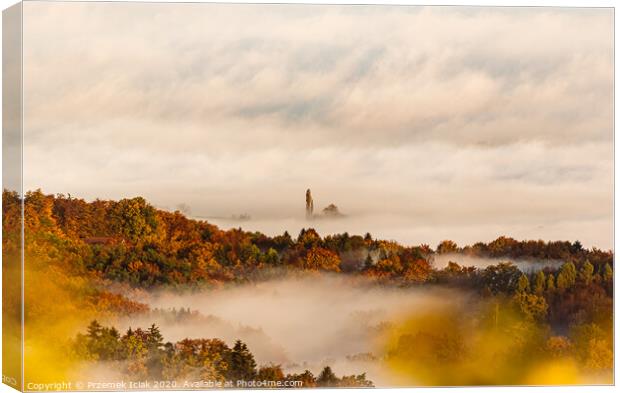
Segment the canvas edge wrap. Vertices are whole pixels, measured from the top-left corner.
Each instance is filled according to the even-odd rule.
[[[3,115],[2,134],[2,174],[3,190],[9,191],[7,198],[11,196],[17,199],[17,205],[21,209],[20,222],[12,227],[19,230],[7,230],[5,223],[5,214],[3,214],[3,238],[11,235],[19,246],[15,249],[7,249],[3,240],[2,253],[2,271],[3,275],[2,296],[2,312],[3,346],[2,361],[3,383],[16,389],[23,390],[23,322],[24,317],[23,296],[24,231],[23,210],[22,152],[23,145],[22,44],[23,9],[21,1],[2,12],[2,57],[3,99],[2,111]],[[3,198],[3,213],[8,203]]]

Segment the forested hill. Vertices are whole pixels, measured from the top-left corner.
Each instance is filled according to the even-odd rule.
[[[502,308],[503,315],[514,315],[519,326],[525,324],[546,333],[541,338],[546,344],[530,339],[531,347],[562,357],[572,356],[588,370],[609,372],[613,365],[613,252],[584,248],[577,242],[519,241],[503,236],[491,242],[459,247],[452,241],[443,241],[434,249],[427,245],[407,247],[394,242],[374,239],[369,233],[363,236],[344,234],[321,237],[314,229],[304,229],[295,238],[286,233],[272,237],[239,229],[222,230],[207,222],[188,219],[180,213],[155,209],[142,198],[90,202],[61,195],[47,195],[35,190],[26,194],[25,201],[25,318],[28,333],[43,346],[70,336],[92,319],[105,320],[122,316],[149,315],[149,306],[135,301],[131,293],[153,288],[196,289],[311,272],[327,272],[359,278],[382,285],[400,286],[445,285],[478,294],[482,304],[488,302]],[[12,280],[12,269],[19,269],[21,199],[16,193],[3,191],[3,286],[19,294],[19,280]],[[482,268],[464,267],[452,262],[440,269],[433,266],[435,258],[460,255],[508,260],[555,261],[554,267],[524,274],[512,263],[499,262]],[[17,297],[3,300],[3,321],[18,327],[21,322],[21,305]],[[418,352],[409,350],[407,345],[394,351],[408,359]],[[42,359],[40,364],[54,364],[56,360]],[[516,351],[517,356],[526,356],[527,351]],[[475,315],[466,314],[476,320],[487,321]],[[442,354],[442,348],[430,352]],[[412,340],[411,346],[421,347]]]
[[[322,237],[313,229],[304,229],[295,238],[286,232],[273,238],[257,232],[248,232],[241,229],[223,230],[205,221],[188,219],[180,213],[158,210],[139,197],[117,201],[98,200],[91,202],[62,195],[45,195],[40,190],[26,193],[25,204],[26,248],[39,254],[45,245],[63,248],[63,252],[72,253],[79,266],[102,277],[144,287],[156,285],[213,284],[231,281],[243,281],[272,269],[327,271],[360,274],[386,281],[390,280],[406,283],[421,283],[438,281],[443,276],[431,266],[436,254],[461,253],[469,256],[518,259],[553,260],[572,263],[579,269],[586,261],[593,266],[593,274],[601,276],[612,266],[613,252],[583,248],[579,242],[560,241],[546,242],[539,240],[518,241],[508,237],[501,237],[489,243],[479,243],[461,248],[451,241],[443,241],[434,249],[427,245],[406,247],[392,241],[373,239],[370,233],[360,236],[346,233]],[[6,250],[16,249],[20,199],[16,193],[3,191],[3,212],[4,246]]]

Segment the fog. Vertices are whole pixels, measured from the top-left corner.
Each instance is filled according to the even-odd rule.
[[[610,226],[606,218],[587,220],[564,221],[556,222],[549,220],[539,225],[525,220],[514,220],[509,223],[494,221],[493,216],[468,222],[456,222],[445,216],[433,216],[427,213],[418,215],[414,213],[404,214],[350,214],[341,218],[333,219],[305,220],[302,207],[296,216],[269,218],[252,216],[251,220],[238,220],[223,218],[209,218],[208,221],[223,229],[240,228],[250,231],[258,231],[270,236],[280,235],[286,230],[295,238],[302,228],[315,228],[321,236],[347,232],[351,235],[365,235],[368,231],[375,239],[394,240],[406,246],[413,246],[427,244],[434,248],[443,240],[449,239],[457,242],[459,246],[471,245],[477,242],[489,242],[501,236],[509,236],[519,240],[542,239],[546,241],[561,240],[573,241],[578,240],[587,247],[598,246],[613,247],[611,227],[608,235],[601,236],[601,229]],[[341,208],[345,214],[349,212]]]
[[[31,2],[24,5],[24,181],[24,187],[89,199],[114,199],[142,196],[159,207],[190,206],[193,215],[223,217],[248,213],[255,219],[242,225],[269,233],[296,232],[303,224],[303,192],[311,187],[318,209],[334,203],[351,218],[345,221],[318,224],[324,234],[345,230],[415,244],[451,239],[460,244],[491,240],[502,234],[521,239],[579,240],[587,247],[613,247],[613,9],[522,7],[408,7],[218,4],[85,3]],[[227,228],[239,224],[217,221]]]
[[[323,275],[310,275],[189,294],[163,292],[150,295],[147,301],[152,308],[169,309],[191,308],[201,314],[176,322],[157,313],[145,318],[122,322],[121,328],[141,326],[145,327],[154,322],[160,326],[166,340],[177,341],[186,338],[221,338],[231,346],[237,338],[244,340],[256,358],[258,364],[274,363],[282,365],[285,372],[302,372],[309,368],[316,376],[325,365],[330,365],[338,375],[367,372],[370,379],[379,384],[393,384],[380,362],[371,357],[381,358],[381,341],[387,328],[402,317],[433,309],[447,300],[456,305],[466,303],[468,295],[441,288],[426,289],[416,288],[399,289],[374,286],[362,279]]]

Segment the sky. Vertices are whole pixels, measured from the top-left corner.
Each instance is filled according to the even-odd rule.
[[[396,240],[411,245],[452,239],[463,245],[507,235],[520,239],[579,240],[588,247],[613,248],[613,10],[605,9],[276,5],[26,2],[24,8],[24,188],[63,193],[91,200],[143,196],[157,207],[174,210],[183,204],[192,217],[207,217],[222,227],[240,226],[274,235],[314,225],[323,234],[345,231]],[[339,220],[304,221],[305,191],[311,187],[317,211],[334,202],[347,217]],[[222,218],[247,212],[253,219],[241,222]]]

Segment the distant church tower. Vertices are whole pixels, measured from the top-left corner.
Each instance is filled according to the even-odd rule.
[[[307,189],[306,194],[306,218],[310,220],[313,216],[313,201],[310,189]]]

